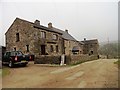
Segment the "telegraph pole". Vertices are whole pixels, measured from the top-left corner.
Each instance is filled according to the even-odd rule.
[[[109,48],[109,36],[107,39],[108,44],[107,42],[108,46],[107,47],[107,60],[109,57],[109,51],[110,53]]]

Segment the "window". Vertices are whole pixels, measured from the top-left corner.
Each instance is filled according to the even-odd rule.
[[[6,52],[5,54],[6,56],[10,56],[10,52]]]
[[[15,56],[15,52],[11,52],[11,56]]]
[[[46,38],[46,32],[41,32],[41,38]]]
[[[16,42],[20,41],[19,40],[19,33],[16,33]]]
[[[56,47],[56,52],[58,52],[58,44]]]
[[[83,51],[80,51],[80,55],[82,52]]]
[[[58,39],[58,35],[54,34],[53,35],[53,40],[57,40]]]
[[[93,47],[92,43],[90,46],[91,47]]]
[[[16,51],[16,47],[15,46],[14,51]]]
[[[28,53],[29,51],[29,45],[26,45],[27,51]]]
[[[45,55],[46,50],[45,49],[45,45],[41,45],[41,55]]]
[[[24,54],[20,51],[17,51],[17,55],[22,55]]]
[[[53,45],[51,45],[50,48],[50,52],[53,52]]]
[[[93,51],[91,51],[91,54],[93,54]]]

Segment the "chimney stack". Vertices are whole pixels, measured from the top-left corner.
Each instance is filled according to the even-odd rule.
[[[67,29],[64,31],[68,33],[68,30]]]
[[[48,23],[48,28],[52,28],[52,23],[50,23],[52,22]]]
[[[34,23],[35,25],[39,26],[40,25],[40,21],[39,20],[35,20]]]
[[[84,38],[84,41],[86,41],[86,38]]]

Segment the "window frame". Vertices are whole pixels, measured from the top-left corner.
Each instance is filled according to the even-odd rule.
[[[16,33],[16,42],[20,41],[20,37],[19,33]]]
[[[59,49],[57,44],[56,47],[56,52],[59,52]]]
[[[54,49],[53,45],[50,45],[50,52],[53,52],[54,50]]]
[[[42,31],[40,33],[40,37],[42,38],[46,38],[46,32]]]
[[[58,35],[57,34],[53,34],[52,37],[53,40],[58,40]]]

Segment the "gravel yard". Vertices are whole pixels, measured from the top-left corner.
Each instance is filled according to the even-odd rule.
[[[2,78],[2,87],[5,88],[43,88],[109,88],[117,88],[118,86],[118,71],[117,64],[114,64],[115,61],[117,61],[117,59],[98,59],[100,60],[91,61],[80,64],[73,66],[58,66],[46,65],[34,64],[33,62],[29,62],[28,66],[27,67],[23,67],[9,68],[10,72],[10,74]],[[9,67],[5,67],[3,68],[7,68]]]

